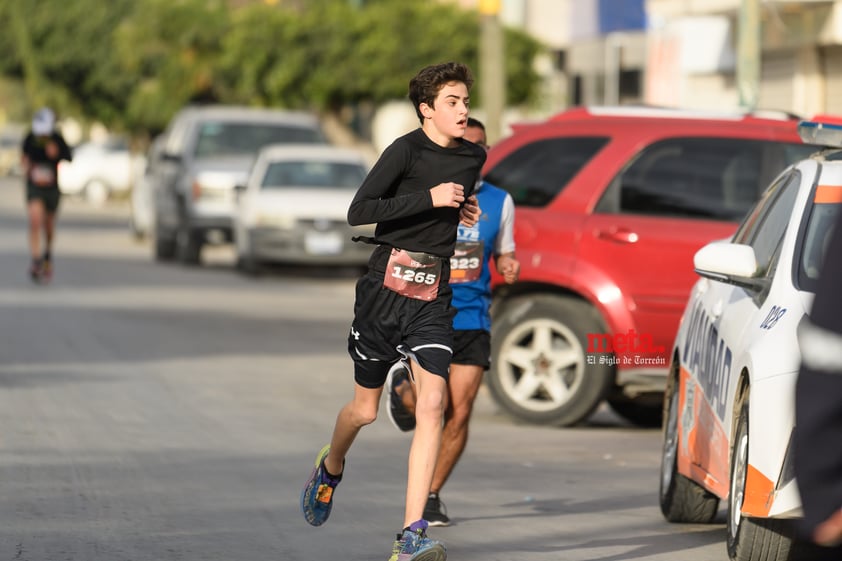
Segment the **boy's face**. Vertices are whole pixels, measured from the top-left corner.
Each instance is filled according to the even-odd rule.
[[[463,82],[452,82],[443,86],[437,96],[432,107],[423,102],[420,106],[421,111],[425,119],[423,127],[431,136],[435,136],[434,141],[449,141],[453,139],[463,137],[466,129],[469,104],[468,88]]]

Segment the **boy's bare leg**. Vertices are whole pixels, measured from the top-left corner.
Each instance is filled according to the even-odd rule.
[[[480,366],[471,365],[451,364],[448,384],[449,400],[445,414],[445,421],[439,455],[431,485],[431,491],[439,492],[444,485],[466,447],[469,433],[469,424],[474,402],[481,384],[484,368]]]
[[[441,376],[433,374],[421,368],[419,364],[413,360],[411,364],[415,386],[416,400],[415,407],[416,425],[409,454],[407,490],[404,528],[423,517],[423,513],[427,500],[441,442],[443,412],[447,393],[447,381]]]
[[[55,228],[55,213],[45,211],[44,214],[45,247],[44,249],[48,252],[51,251],[54,236]]]
[[[40,242],[41,230],[44,225],[45,215],[46,213],[42,201],[38,199],[29,200],[27,207],[28,219],[28,235],[30,252],[33,260],[39,259],[41,255],[40,250]]]
[[[337,417],[332,437],[330,450],[324,462],[326,468],[329,473],[337,476],[342,473],[344,460],[361,428],[371,423],[376,419],[382,388],[369,389],[356,384],[353,399],[342,408]]]

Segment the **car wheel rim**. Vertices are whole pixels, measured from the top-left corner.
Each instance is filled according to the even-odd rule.
[[[736,452],[734,456],[733,476],[731,480],[729,498],[730,506],[729,532],[732,538],[736,538],[737,533],[741,522],[741,510],[743,503],[745,491],[745,483],[747,468],[747,458],[748,436],[741,424],[740,430],[735,444],[736,448]]]
[[[661,477],[661,487],[664,492],[668,489],[671,484],[676,463],[678,442],[678,389],[676,381],[676,386],[671,394],[668,409],[668,415],[665,424],[664,443],[662,456]]]
[[[498,369],[501,386],[507,396],[523,408],[537,412],[551,411],[563,406],[571,400],[582,384],[585,367],[584,350],[574,332],[561,323],[547,319],[537,319],[525,322],[508,334],[502,343]]]

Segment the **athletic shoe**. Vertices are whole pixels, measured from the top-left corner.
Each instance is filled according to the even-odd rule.
[[[29,269],[29,274],[32,281],[38,283],[40,280],[42,268],[41,267],[41,263],[40,259],[33,259],[31,265]]]
[[[429,524],[429,526],[449,526],[451,522],[447,514],[447,510],[444,504],[440,499],[438,493],[430,493],[423,512],[423,517]]]
[[[318,454],[315,461],[315,467],[301,494],[301,507],[306,521],[313,526],[318,526],[324,523],[330,515],[334,490],[342,479],[342,473],[337,477],[329,476],[324,466],[324,461],[330,449],[329,443]]]
[[[415,428],[416,424],[415,416],[406,409],[398,392],[398,388],[405,383],[410,383],[406,365],[399,360],[390,370],[387,376],[386,385],[388,389],[389,405],[387,412],[389,419],[394,426],[403,432],[411,431]]]
[[[51,279],[53,270],[52,263],[50,259],[44,258],[41,263],[40,271],[40,275],[43,280],[48,281]]]
[[[446,561],[447,556],[445,546],[442,542],[428,538],[425,533],[428,525],[426,520],[419,520],[399,534],[393,545],[392,554],[388,561]]]

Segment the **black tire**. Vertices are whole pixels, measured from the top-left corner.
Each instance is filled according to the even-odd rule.
[[[604,333],[605,328],[597,311],[586,302],[572,297],[545,295],[535,295],[516,299],[506,304],[498,312],[493,323],[491,367],[486,376],[491,395],[501,408],[517,419],[533,424],[563,426],[571,426],[586,420],[604,399],[614,382],[614,367],[609,364],[587,364],[587,333]]]
[[[645,428],[656,428],[662,426],[663,414],[663,404],[654,405],[650,403],[644,403],[630,398],[622,397],[616,398],[608,398],[607,401],[611,407],[616,413],[637,426]]]
[[[731,453],[730,484],[727,525],[727,549],[729,557],[732,561],[791,561],[795,559],[793,548],[795,529],[792,520],[751,518],[741,515],[748,461],[749,431],[749,407],[747,397],[740,407]]]
[[[172,261],[176,255],[176,245],[174,239],[165,236],[156,227],[154,234],[154,256],[157,261],[165,262],[166,261]]]
[[[236,262],[236,267],[238,270],[246,275],[254,277],[259,275],[262,271],[261,264],[251,255],[239,255]]]
[[[675,366],[671,371],[664,396],[663,417],[663,440],[659,492],[659,500],[661,511],[667,521],[675,523],[709,523],[713,521],[718,511],[719,499],[701,486],[678,472],[677,464],[679,443],[681,437],[678,406],[679,400],[679,385],[677,372]]]
[[[196,265],[201,263],[201,257],[202,241],[199,232],[194,231],[184,216],[182,216],[179,222],[179,226],[176,235],[176,257],[179,262],[186,265]]]

